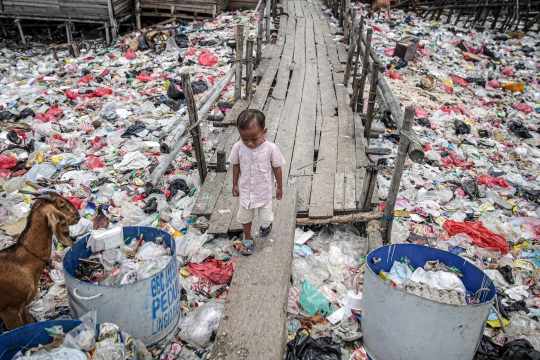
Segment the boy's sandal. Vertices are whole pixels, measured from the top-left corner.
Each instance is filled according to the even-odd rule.
[[[272,224],[269,225],[269,226],[265,228],[261,226],[260,228],[260,232],[259,232],[262,237],[267,236],[272,230]]]
[[[249,240],[243,240],[239,249],[239,252],[243,255],[251,255],[253,252],[255,244],[253,240],[251,239],[247,239]]]

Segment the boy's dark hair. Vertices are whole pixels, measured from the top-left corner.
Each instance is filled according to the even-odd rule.
[[[252,126],[255,121],[263,130],[265,127],[265,117],[264,113],[259,110],[255,109],[246,109],[240,113],[237,119],[237,128],[243,130],[247,130]]]

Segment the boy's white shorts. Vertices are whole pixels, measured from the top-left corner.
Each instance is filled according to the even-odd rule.
[[[258,211],[258,217],[259,225],[265,228],[269,226],[273,222],[274,216],[272,209],[272,202],[271,199],[268,203],[259,208],[253,209],[247,209],[240,204],[239,203],[239,208],[237,216],[237,221],[242,224],[246,224],[252,222],[253,222],[255,215],[255,211]]]

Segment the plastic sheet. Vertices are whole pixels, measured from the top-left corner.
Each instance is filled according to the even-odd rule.
[[[208,346],[213,333],[217,332],[224,306],[220,303],[211,301],[200,306],[186,315],[185,317],[180,320],[178,327],[181,329],[179,333],[180,338],[185,341],[198,347],[204,348]]]
[[[302,290],[300,298],[300,304],[305,311],[311,315],[315,315],[318,311],[324,316],[332,312],[333,310],[333,304],[325,297],[311,284],[305,279],[302,284]]]
[[[203,262],[199,264],[194,264],[192,263],[188,264],[188,268],[189,272],[197,276],[210,280],[216,284],[228,284],[233,276],[234,271],[234,267],[236,263],[236,257],[235,259],[227,263],[213,259],[208,259]]]
[[[481,222],[458,222],[451,220],[447,220],[444,224],[444,229],[452,236],[460,233],[464,233],[468,235],[473,239],[473,243],[481,247],[490,247],[499,249],[502,254],[505,254],[509,252],[509,246],[506,240],[503,236],[494,233],[483,226]]]
[[[322,337],[314,339],[302,328],[298,330],[294,339],[287,343],[286,347],[287,349],[286,360],[338,360],[342,358],[341,348],[340,345],[332,342],[331,338],[327,337]]]

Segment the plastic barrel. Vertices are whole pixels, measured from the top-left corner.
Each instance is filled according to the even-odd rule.
[[[0,335],[0,360],[11,360],[18,351],[24,351],[33,347],[50,344],[54,339],[46,332],[45,328],[50,328],[54,326],[62,326],[64,333],[67,333],[82,323],[78,320],[53,320],[51,321],[37,322],[13,330]]]
[[[366,261],[367,265],[364,277],[362,316],[363,345],[372,360],[410,359],[421,360],[451,360],[472,359],[480,342],[496,291],[495,287],[487,275],[475,266],[464,259],[449,252],[419,245],[399,244],[379,248],[368,254]],[[394,261],[399,261],[403,256],[407,256],[414,268],[423,267],[427,261],[438,260],[449,266],[455,266],[464,275],[461,279],[467,290],[475,292],[481,288],[490,288],[489,294],[486,290],[479,297],[482,303],[475,305],[456,305],[446,304],[424,298],[393,287],[378,277],[380,270],[390,271]],[[372,263],[374,258],[381,260],[377,263]]]
[[[86,248],[88,236],[81,239],[66,253],[63,262],[66,284],[71,312],[73,318],[78,318],[89,311],[96,310],[98,323],[110,322],[118,325],[121,329],[149,346],[162,340],[175,329],[180,318],[180,290],[176,254],[176,249],[173,237],[168,233],[160,229],[149,227],[123,227],[124,239],[131,238],[139,239],[142,234],[145,241],[153,241],[160,236],[172,251],[172,258],[169,264],[160,272],[148,278],[130,284],[120,285],[96,285],[76,279],[74,273],[80,261],[79,258],[88,258],[91,254],[91,250]]]

